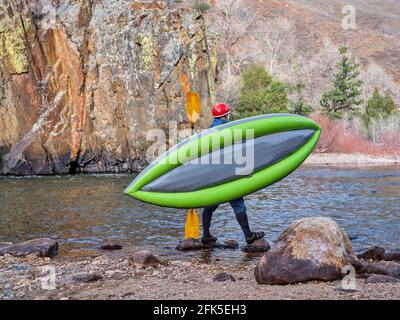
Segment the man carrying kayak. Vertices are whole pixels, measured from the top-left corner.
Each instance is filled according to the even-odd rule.
[[[248,220],[247,211],[243,198],[239,198],[229,202],[234,211],[237,220],[244,234],[247,243],[250,244],[259,239],[263,238],[266,234],[263,232],[252,232],[250,229]],[[203,233],[202,242],[205,244],[216,242],[217,238],[211,235],[210,231],[210,227],[213,213],[220,205],[217,205],[204,208],[202,214],[202,221]],[[230,111],[229,105],[223,103],[219,103],[213,107],[212,112],[214,119],[213,123],[210,128],[218,126],[229,122],[228,118]]]

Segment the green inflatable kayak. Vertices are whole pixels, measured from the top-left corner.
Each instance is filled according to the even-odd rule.
[[[162,206],[181,208],[198,208],[222,203],[248,195],[279,181],[298,168],[306,159],[314,149],[320,137],[321,129],[315,122],[305,117],[287,114],[273,114],[258,116],[231,122],[217,127],[208,129],[199,134],[187,138],[160,156],[141,173],[133,181],[124,192],[129,195],[142,201]]]

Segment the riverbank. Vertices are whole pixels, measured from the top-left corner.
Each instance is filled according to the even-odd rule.
[[[258,285],[254,278],[254,269],[256,261],[246,264],[230,265],[213,263],[207,264],[196,261],[162,261],[162,265],[140,269],[131,265],[128,258],[105,255],[93,258],[73,258],[57,257],[53,259],[28,257],[23,258],[8,256],[0,257],[0,299],[123,299],[127,300],[146,299],[208,299],[212,300],[225,299],[379,299],[400,299],[400,283],[368,283],[365,279],[357,278],[355,290],[343,290],[341,281],[327,282],[313,282],[302,284],[283,286]],[[228,273],[233,276],[235,281],[229,280],[222,282],[215,281],[215,277],[222,272]],[[51,269],[55,271],[55,289],[43,289],[43,285],[47,286],[52,283],[45,276],[52,273]],[[225,278],[220,276],[216,278]]]
[[[363,154],[350,154],[328,153],[313,153],[305,162],[306,165],[391,165],[400,164],[400,156],[375,156]]]

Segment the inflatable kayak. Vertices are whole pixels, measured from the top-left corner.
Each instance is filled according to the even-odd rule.
[[[298,168],[306,159],[314,149],[319,139],[321,132],[320,126],[310,119],[301,116],[286,114],[273,114],[253,117],[231,122],[217,127],[208,129],[199,134],[187,138],[160,156],[141,173],[133,181],[124,191],[128,195],[145,202],[162,206],[181,208],[198,208],[226,202],[250,194],[279,181]]]

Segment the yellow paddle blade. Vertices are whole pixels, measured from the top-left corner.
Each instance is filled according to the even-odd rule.
[[[185,239],[193,238],[194,239],[199,239],[199,224],[200,224],[198,216],[194,209],[190,209],[187,218],[185,226]]]
[[[200,97],[197,93],[191,92],[187,92],[186,97],[186,109],[189,120],[192,124],[196,123],[198,121],[200,114],[200,110],[201,106]]]

